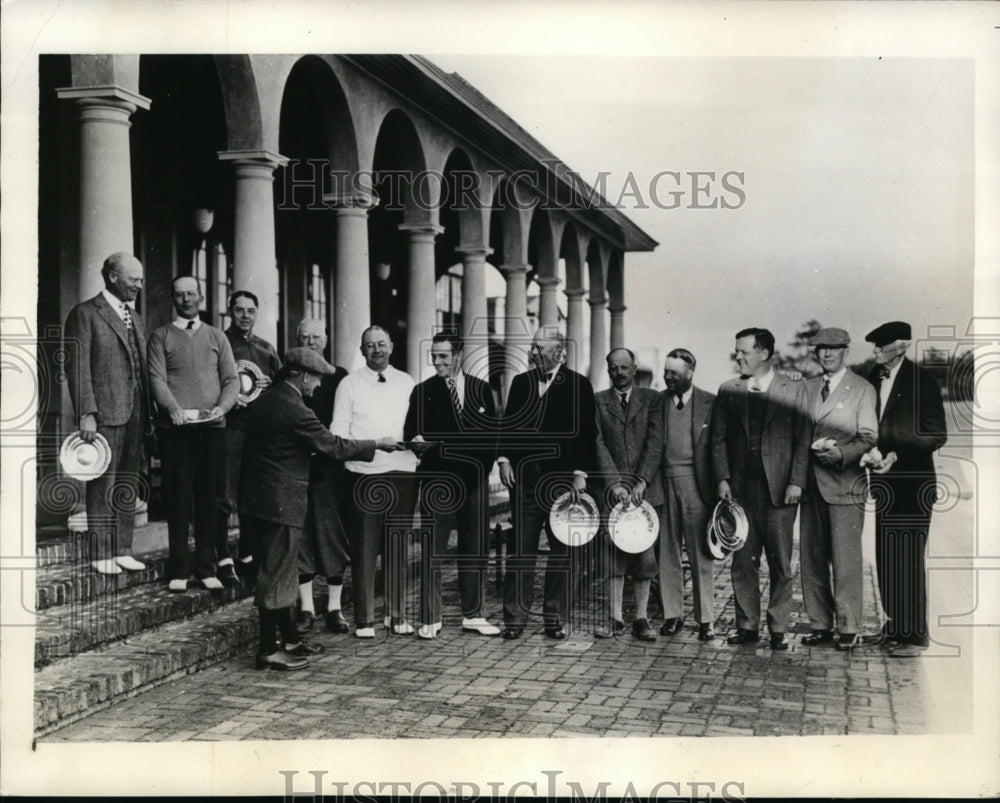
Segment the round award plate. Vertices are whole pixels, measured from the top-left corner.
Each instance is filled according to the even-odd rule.
[[[264,390],[260,383],[264,376],[262,370],[252,361],[242,359],[237,362],[237,371],[240,387],[238,397],[243,403],[248,404],[254,401]]]
[[[644,501],[637,506],[618,502],[609,514],[609,531],[612,540],[618,548],[627,553],[636,554],[643,552],[655,543],[659,530],[659,521],[654,509],[648,502]]]
[[[569,546],[581,546],[593,539],[599,529],[600,519],[599,510],[593,498],[586,493],[581,493],[579,502],[574,505],[571,501],[571,494],[567,492],[556,499],[550,511],[549,522],[552,533],[561,542]]]
[[[107,469],[111,460],[111,453],[109,445],[104,437],[96,432],[93,443],[87,443],[82,440],[79,430],[71,434],[63,443],[60,450],[59,459],[64,472],[69,476],[82,481],[89,481],[100,477]]]
[[[223,414],[212,415],[210,410],[203,410],[192,408],[187,408],[182,410],[185,417],[185,425],[200,425],[217,421],[223,418]]]

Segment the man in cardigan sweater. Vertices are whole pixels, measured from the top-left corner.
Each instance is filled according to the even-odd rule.
[[[235,404],[239,383],[231,347],[223,332],[200,321],[197,314],[203,295],[197,279],[191,276],[176,277],[172,284],[172,299],[178,318],[154,331],[149,339],[148,352],[151,392],[157,407],[162,460],[163,494],[168,523],[169,556],[168,573],[170,591],[184,592],[192,569],[187,548],[188,531],[193,512],[196,548],[193,573],[205,588],[218,589],[222,587],[214,572],[214,540],[218,513],[216,503],[220,481],[224,483],[225,415]],[[208,411],[210,420],[203,423],[188,423],[184,409]]]

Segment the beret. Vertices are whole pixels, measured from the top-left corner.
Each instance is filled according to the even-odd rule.
[[[900,321],[892,321],[883,324],[870,332],[866,335],[865,340],[871,342],[878,347],[884,346],[899,340],[911,340],[911,328],[908,323]]]

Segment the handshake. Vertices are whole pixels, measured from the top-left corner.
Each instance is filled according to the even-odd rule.
[[[863,468],[868,467],[873,473],[882,474],[888,472],[898,459],[896,454],[893,450],[883,457],[883,456],[877,447],[873,447],[861,457],[859,465]]]

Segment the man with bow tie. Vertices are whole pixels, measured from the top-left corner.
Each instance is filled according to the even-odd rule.
[[[857,646],[862,623],[863,578],[862,533],[868,486],[865,470],[859,465],[861,456],[874,445],[877,437],[875,388],[844,365],[850,342],[850,335],[841,328],[823,328],[812,337],[811,343],[824,373],[806,381],[807,403],[812,423],[809,473],[801,507],[800,534],[800,566],[804,601],[812,632],[800,640],[808,646],[834,642],[834,625],[840,635],[834,646],[841,651]]]
[[[730,645],[756,644],[759,636],[761,595],[758,575],[761,553],[767,556],[770,586],[767,616],[771,650],[787,650],[785,635],[791,620],[793,525],[808,471],[809,433],[804,384],[776,373],[770,365],[776,343],[770,330],[753,327],[736,332],[735,353],[740,376],[720,385],[713,413],[713,465],[719,498],[735,498],[747,514],[749,530],[745,545],[733,554],[732,577],[736,614],[736,630],[726,639]]]
[[[911,329],[908,323],[892,320],[866,334],[866,340],[874,344],[875,367],[869,377],[877,392],[878,433],[877,454],[872,466],[872,495],[876,502],[876,565],[882,602],[888,620],[879,640],[893,658],[917,658],[929,644],[925,557],[927,537],[936,490],[936,476],[933,454],[947,441],[947,428],[940,388],[934,376],[904,356],[911,341]]]
[[[434,444],[422,450],[417,475],[421,482],[421,520],[431,524],[431,542],[421,546],[421,626],[416,634],[421,638],[434,639],[442,627],[441,576],[451,531],[455,526],[458,535],[456,558],[462,614],[461,630],[488,636],[499,635],[501,630],[483,618],[485,558],[489,528],[489,510],[488,477],[495,458],[496,410],[492,391],[487,382],[463,371],[463,340],[456,334],[442,332],[433,335],[430,354],[436,375],[416,385],[410,395],[403,436],[405,441],[422,440]]]
[[[112,460],[104,474],[86,483],[86,507],[89,530],[98,534],[93,552],[93,567],[103,574],[120,574],[122,570],[139,571],[146,567],[133,557],[134,504],[138,497],[138,477],[143,438],[150,428],[150,413],[146,363],[146,343],[142,320],[133,305],[144,283],[143,265],[133,255],[117,251],[105,260],[101,271],[106,287],[96,296],[75,306],[65,321],[65,337],[69,351],[78,361],[67,366],[69,389],[82,441],[92,443],[98,433],[108,442]]]
[[[554,537],[549,528],[549,511],[554,500],[566,489],[578,494],[586,488],[588,475],[595,467],[595,414],[593,389],[588,379],[564,366],[565,339],[555,326],[542,326],[535,334],[528,354],[533,368],[513,378],[503,416],[498,455],[501,482],[510,490],[516,554],[508,554],[504,588],[504,639],[517,639],[523,634],[534,599],[534,581],[541,529],[545,529],[550,551],[546,566],[543,615],[546,635],[554,639],[567,639],[566,623],[569,615],[569,585],[570,563],[567,546]]]

